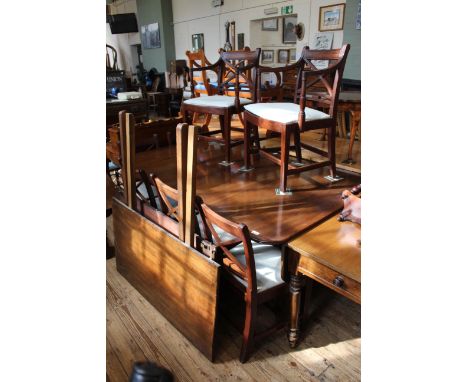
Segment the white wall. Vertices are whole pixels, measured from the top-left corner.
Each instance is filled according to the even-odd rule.
[[[205,52],[209,61],[215,61],[218,57],[218,49],[224,45],[225,38],[224,21],[236,21],[236,34],[244,32],[244,44],[253,49],[257,47],[251,44],[257,40],[250,36],[250,21],[265,18],[280,16],[281,7],[287,5],[293,5],[293,13],[297,14],[298,22],[302,22],[305,26],[305,35],[302,41],[296,43],[297,55],[299,56],[303,46],[308,45],[314,33],[318,32],[319,8],[325,5],[337,4],[336,0],[303,0],[283,1],[261,0],[224,0],[224,5],[220,7],[212,7],[211,0],[172,0],[176,55],[176,59],[186,59],[185,51],[191,49],[191,35],[197,33],[204,33]],[[334,31],[333,47],[341,47],[343,40],[343,31]],[[264,9],[278,7],[278,15],[264,15]],[[293,44],[288,46],[292,48]]]
[[[125,70],[128,77],[130,77],[131,73],[135,72],[134,59],[132,56],[132,45],[140,44],[140,35],[138,32],[134,33],[116,34],[112,34],[108,23],[106,23],[106,43],[114,47],[117,51],[117,62],[120,70]],[[116,5],[111,5],[111,14],[129,13],[133,13],[137,14],[136,0],[123,0],[113,3]],[[137,19],[138,21],[138,14]]]

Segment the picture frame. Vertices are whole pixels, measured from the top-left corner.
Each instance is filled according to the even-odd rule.
[[[262,50],[262,54],[261,58],[262,64],[265,63],[273,63],[274,61],[274,50]]]
[[[296,48],[291,48],[293,49],[289,49],[289,62],[292,63],[296,62]]]
[[[343,30],[344,21],[345,3],[337,4],[328,6],[320,7],[319,18],[319,31],[330,31]]]
[[[361,30],[361,0],[359,0],[358,5],[356,18],[355,25],[355,29],[357,30]]]
[[[290,53],[289,49],[279,49],[278,52],[278,63],[287,64],[289,61],[289,53]]]
[[[278,29],[278,18],[270,18],[268,19],[263,19],[262,22],[262,31],[277,31]]]
[[[318,32],[314,34],[314,35],[310,43],[313,50],[328,50],[332,48],[334,33],[332,32]],[[323,69],[327,68],[329,64],[329,60],[313,60],[312,62],[314,66],[318,69]]]
[[[282,39],[285,44],[291,43],[295,44],[297,41],[297,36],[295,32],[295,26],[297,23],[297,16],[287,16],[283,18],[283,39]]]
[[[150,24],[141,26],[141,41],[144,49],[162,48],[161,47],[160,32],[159,28],[159,24],[157,22]]]
[[[199,33],[197,34],[192,34],[192,51],[197,51],[204,48],[204,37],[203,33]]]
[[[244,33],[241,33],[237,34],[237,38],[238,48],[236,49],[240,50],[244,49]]]

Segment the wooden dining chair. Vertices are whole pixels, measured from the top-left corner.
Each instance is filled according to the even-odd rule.
[[[161,211],[171,218],[179,222],[181,221],[178,210],[178,205],[179,195],[178,190],[171,187],[165,183],[159,178],[151,174],[150,178],[157,189],[158,195],[160,195],[162,203]],[[206,221],[204,218],[201,208],[203,201],[200,196],[196,195],[195,198],[195,218],[196,216],[195,233],[203,240],[207,240],[212,241],[211,235],[206,225]]]
[[[258,306],[288,292],[287,284],[282,280],[282,254],[280,249],[276,247],[251,241],[249,230],[246,225],[233,222],[219,215],[206,205],[201,204],[207,226],[213,238],[213,243],[220,249],[222,258],[218,261],[222,264],[227,281],[243,294],[246,305],[242,344],[240,356],[240,362],[246,362],[253,350],[255,342],[270,335],[277,330],[285,326],[285,322],[279,322],[269,329],[259,332],[256,327]],[[228,233],[229,237],[224,238],[219,235],[219,230]]]
[[[303,49],[301,58],[294,64],[276,68],[273,70],[279,72],[293,69],[297,69],[297,79],[294,94],[294,103],[253,103],[244,107],[245,111],[244,116],[246,124],[244,130],[244,157],[245,167],[249,170],[251,148],[250,139],[252,129],[264,128],[281,134],[280,158],[271,153],[279,150],[276,148],[260,149],[260,154],[280,166],[280,184],[276,194],[290,194],[291,190],[287,189],[287,176],[326,166],[330,167],[330,180],[335,180],[336,174],[335,141],[337,117],[337,107],[342,77],[347,56],[350,48],[350,44],[345,44],[341,49],[323,50],[310,50],[307,46]],[[300,133],[317,129],[326,129],[328,137],[328,152],[304,143],[300,142]],[[301,147],[328,158],[322,162],[307,164],[302,163]],[[294,148],[296,152],[295,162],[289,162],[290,140],[291,135],[295,137],[295,143]],[[328,62],[327,67],[319,70],[315,65],[318,60]],[[306,107],[306,94],[308,102],[312,102],[314,108]],[[257,76],[261,76],[262,68],[258,67]],[[272,72],[272,67],[267,70]]]
[[[217,87],[218,83],[217,79],[214,81],[210,79],[206,70],[198,71],[195,69],[213,64],[205,56],[204,49],[200,49],[194,52],[186,51],[186,55],[188,59],[188,68],[193,70],[193,75],[189,78],[191,90],[193,86],[193,93],[192,98],[208,95],[215,95],[217,92]],[[207,112],[202,127],[203,131],[208,131],[208,127],[211,120],[212,115]],[[200,114],[195,112],[192,118],[192,123],[195,124]]]
[[[221,51],[219,60],[215,64],[194,68],[190,68],[190,78],[194,78],[194,71],[200,72],[210,70],[218,73],[217,95],[209,95],[202,97],[195,97],[194,81],[191,81],[191,86],[192,98],[183,102],[181,109],[184,122],[188,122],[189,118],[189,113],[208,114],[219,115],[220,129],[212,131],[203,131],[199,135],[199,139],[204,140],[221,142],[225,147],[225,159],[221,164],[227,166],[231,165],[231,148],[244,142],[241,140],[231,141],[231,120],[233,115],[242,113],[245,105],[249,104],[256,101],[256,94],[250,99],[241,97],[240,80],[241,78],[246,81],[251,89],[255,89],[255,68],[258,67],[260,55],[260,47],[254,51]],[[226,95],[234,80],[234,96]],[[252,77],[248,75],[252,70]],[[223,137],[218,137],[220,133]]]

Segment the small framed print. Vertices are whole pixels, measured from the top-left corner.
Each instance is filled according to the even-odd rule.
[[[289,62],[291,63],[296,62],[296,49],[294,48],[295,49],[290,49],[289,52]]]
[[[296,29],[297,20],[297,16],[288,16],[283,18],[283,40],[282,42],[286,44],[289,43],[294,43],[294,45],[297,41],[297,36],[295,31]]]
[[[204,37],[203,33],[198,33],[200,34],[193,34],[192,37],[192,51],[197,51],[204,48]]]
[[[237,38],[238,48],[236,49],[240,50],[244,49],[244,33],[241,33],[237,34]]]
[[[262,50],[262,63],[273,63],[274,59],[274,50]]]
[[[289,61],[289,53],[290,53],[288,49],[279,49],[278,52],[278,63],[287,64]]]
[[[272,18],[270,19],[266,19],[262,20],[262,31],[277,31],[278,29],[278,18]]]
[[[343,29],[344,19],[345,3],[341,4],[337,4],[328,6],[320,7],[319,18],[319,31],[330,31],[341,30]]]

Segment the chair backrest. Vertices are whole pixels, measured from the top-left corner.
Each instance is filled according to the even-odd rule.
[[[218,75],[218,94],[227,94],[232,92],[232,87],[234,87],[234,95],[236,98],[236,107],[239,108],[240,104],[239,99],[241,91],[241,84],[243,84],[249,89],[256,89],[256,70],[259,65],[261,48],[258,48],[254,51],[252,51],[247,46],[244,50],[234,51],[225,51],[220,48],[220,58],[222,62],[221,71],[221,75]],[[256,102],[256,91],[250,91],[252,100]]]
[[[201,205],[207,225],[213,238],[213,242],[217,247],[221,249],[224,255],[223,266],[229,271],[240,277],[246,281],[249,290],[253,292],[257,291],[256,271],[254,258],[249,231],[247,226],[243,224],[237,224],[221,216],[215,212],[204,203]],[[235,246],[242,243],[245,256],[245,265],[240,262],[230,250]],[[229,234],[234,237],[223,241],[215,230],[214,226],[218,227]]]
[[[106,44],[106,66],[107,70],[118,70],[117,61],[117,52],[115,48],[110,45]],[[110,57],[110,56],[112,56],[112,62]]]
[[[193,70],[193,74],[190,80],[194,95],[197,97],[201,94],[213,95],[216,94],[216,88],[210,85],[210,82],[206,71],[199,71]],[[189,63],[189,69],[194,69],[207,66],[211,64],[206,57],[203,49],[194,52],[186,51]],[[196,86],[201,84],[204,86]]]
[[[180,218],[178,214],[178,206],[173,204],[170,199],[176,202],[178,201],[178,191],[175,189],[169,186],[156,177],[153,177],[153,180],[161,197],[162,200],[167,210],[163,212],[165,213],[179,222],[180,222]]]
[[[180,217],[178,213],[178,205],[179,195],[178,190],[171,187],[165,183],[161,181],[158,177],[153,176],[152,178],[163,204],[162,212],[168,216],[174,219],[178,222],[180,222]],[[207,239],[211,241],[211,236],[208,229],[206,225],[206,221],[204,217],[201,209],[201,205],[204,201],[196,194],[195,201],[195,210],[200,214],[201,220],[201,224],[197,219],[195,226],[195,233],[203,239]],[[203,235],[201,229],[201,228],[203,228]]]
[[[319,107],[324,108],[331,117],[336,120],[339,95],[346,59],[350,48],[350,44],[344,44],[342,48],[338,49],[324,50],[311,50],[307,45],[303,49],[301,59],[304,65],[300,68],[298,86],[296,94],[300,92],[299,102],[300,106],[299,126],[302,128],[305,117],[304,109],[306,101],[306,98],[314,103]],[[319,62],[325,66],[323,69],[317,68]]]
[[[224,95],[235,96],[234,85],[235,87],[235,74],[231,71],[226,70],[223,75],[224,75],[223,80],[229,83],[231,85],[224,91]],[[239,96],[243,98],[252,98],[252,93],[250,89],[249,90],[249,85],[244,77],[239,76],[239,81],[240,89]],[[247,46],[239,51],[251,52],[250,48]],[[246,71],[246,77],[251,79],[251,70]],[[218,51],[220,55],[225,51],[222,47]]]

